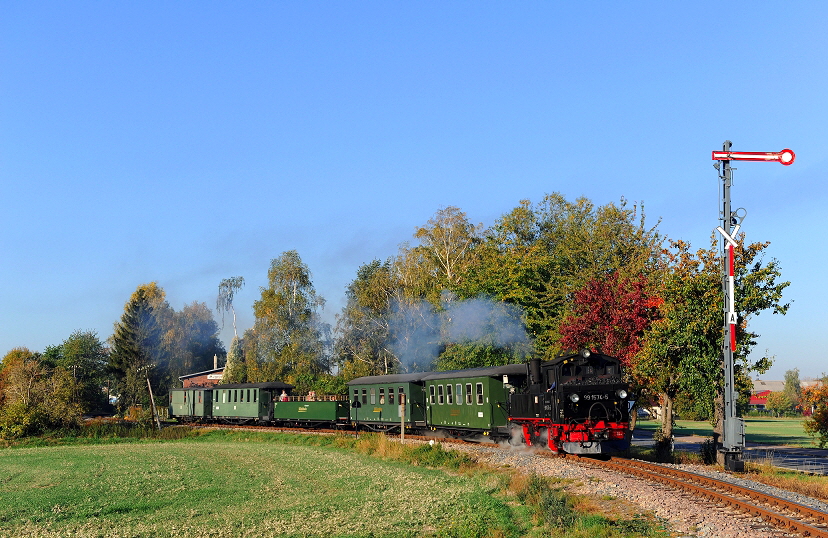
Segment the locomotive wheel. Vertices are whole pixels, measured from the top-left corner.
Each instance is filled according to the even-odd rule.
[[[548,447],[548,428],[539,428],[531,433],[530,439],[532,444],[532,446],[540,448],[542,447],[544,448]]]

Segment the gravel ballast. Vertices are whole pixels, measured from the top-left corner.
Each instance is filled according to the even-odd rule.
[[[524,472],[566,479],[570,484],[564,488],[571,493],[596,497],[622,499],[638,507],[642,513],[648,512],[666,523],[674,536],[720,537],[724,538],[739,537],[751,538],[791,536],[771,526],[760,518],[740,513],[731,508],[715,504],[675,489],[621,473],[580,465],[558,458],[540,455],[531,450],[523,448],[498,448],[475,445],[444,444],[445,448],[467,452],[479,462],[495,466],[511,466]],[[673,465],[673,467],[745,486],[821,510],[828,511],[828,504],[812,498],[721,472],[699,465]]]

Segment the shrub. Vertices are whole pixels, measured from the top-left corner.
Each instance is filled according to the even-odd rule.
[[[701,444],[700,448],[700,452],[702,459],[703,463],[707,465],[712,465],[716,463],[717,459],[717,452],[716,445],[712,438],[708,438]]]

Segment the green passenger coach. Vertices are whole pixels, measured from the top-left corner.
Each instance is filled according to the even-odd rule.
[[[212,400],[213,404],[212,415],[215,420],[223,422],[229,422],[241,424],[259,421],[268,422],[272,419],[274,399],[278,398],[282,392],[288,393],[294,386],[280,382],[268,382],[264,383],[232,384],[217,385],[212,388]]]
[[[277,399],[273,402],[272,421],[275,425],[315,428],[325,426],[333,426],[340,427],[349,423],[349,402],[342,396],[321,396],[310,395],[302,397],[291,396],[286,399]]]
[[[527,384],[528,370],[525,364],[510,365],[441,372],[432,372],[423,378],[426,401],[426,419],[430,428],[447,430],[450,434],[459,437],[474,437],[482,434],[505,438],[510,435],[508,402],[510,393],[516,390],[521,390]]]
[[[202,421],[211,416],[212,394],[212,389],[200,387],[202,388],[176,388],[170,390],[170,395],[169,416],[180,418],[183,422]]]
[[[376,431],[398,432],[403,422],[406,428],[425,428],[425,402],[422,378],[429,373],[421,373],[369,376],[354,379],[348,382],[351,411],[350,415],[352,424]]]

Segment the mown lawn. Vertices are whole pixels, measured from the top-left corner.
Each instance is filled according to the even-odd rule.
[[[461,534],[453,531],[460,529],[472,535],[487,521],[508,522],[510,509],[473,478],[377,459],[344,450],[263,442],[215,441],[186,441],[35,448],[0,450],[0,536],[211,536],[326,535],[339,536]]]
[[[745,417],[745,424],[746,442],[809,447],[817,447],[813,439],[805,433],[802,424],[804,419],[797,418]],[[675,435],[697,435],[705,437],[712,437],[713,427],[708,421],[696,421],[676,420]],[[635,427],[647,430],[654,430],[659,427],[659,422],[654,420],[639,420]]]

